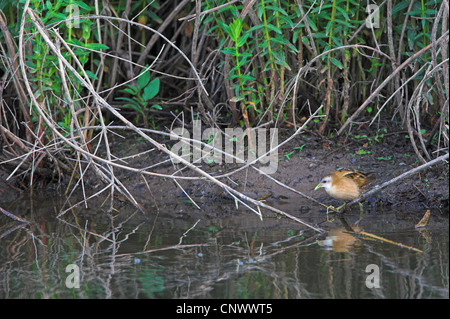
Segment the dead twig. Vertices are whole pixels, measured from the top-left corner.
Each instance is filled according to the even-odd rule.
[[[432,43],[423,48],[411,56],[391,73],[372,93],[363,103],[347,120],[338,131],[337,135],[341,135],[343,132],[355,119],[371,102],[381,91],[395,76],[399,72],[407,66],[413,61],[435,45],[447,39],[449,34],[448,30],[435,42],[437,43]]]
[[[28,221],[13,214],[7,211],[1,207],[0,208],[0,212],[1,212],[5,215],[21,223],[29,224],[29,222]]]
[[[353,234],[358,235],[362,235],[362,236],[377,240],[397,246],[411,250],[415,251],[416,252],[423,253],[423,251],[418,249],[414,247],[409,246],[401,243],[396,242],[374,234],[363,231],[359,231],[361,232],[357,232]]]
[[[371,189],[371,190],[364,193],[358,198],[348,203],[347,205],[353,205],[357,203],[371,195],[378,192],[384,188],[403,179],[419,172],[427,168],[443,161],[448,160],[449,156],[448,152],[447,154],[441,156],[427,163],[415,168],[408,171],[384,183],[380,185],[377,185]]]

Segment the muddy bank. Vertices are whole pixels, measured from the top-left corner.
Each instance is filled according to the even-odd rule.
[[[403,132],[371,136],[369,132],[362,129],[350,137],[336,138],[328,140],[307,133],[299,135],[278,150],[277,172],[269,175],[284,184],[327,204],[338,204],[342,203],[331,198],[323,191],[313,191],[313,189],[324,175],[337,169],[355,169],[365,172],[374,171],[377,179],[372,185],[381,184],[411,169],[420,165],[408,140]],[[422,211],[427,208],[448,209],[448,165],[444,163],[435,166],[422,173],[411,177],[389,187],[371,197],[367,200],[370,207],[385,207],[398,206],[403,208]],[[275,183],[255,170],[250,168],[238,171],[238,164],[210,164],[202,162],[199,167],[214,176],[219,176],[237,171],[229,176],[220,180],[252,198],[264,198],[271,206],[281,203],[294,211],[307,212],[312,209],[317,210],[317,205]],[[167,204],[174,200],[188,200],[186,193],[197,203],[204,205],[214,202],[232,201],[229,195],[209,181],[203,180],[178,180],[179,184],[183,187],[183,191],[170,180],[156,177],[148,179],[155,201]],[[167,162],[154,168],[155,173],[170,174],[181,168],[180,176],[199,176],[188,169],[173,165],[164,153],[158,156],[150,155],[144,159],[135,159],[138,167],[148,167],[166,160]],[[141,177],[125,173],[128,184],[140,199],[148,199],[148,192]],[[129,148],[138,151],[146,151],[147,146],[128,138]],[[279,144],[289,137],[292,131],[280,131]]]
[[[371,131],[361,128],[344,137],[325,139],[310,133],[303,133],[278,149],[277,171],[270,176],[287,185],[326,204],[337,205],[343,203],[329,197],[323,190],[313,191],[321,177],[337,169],[355,169],[365,172],[375,172],[377,180],[371,186],[380,184],[420,165],[404,132],[390,132],[385,129],[379,129],[375,135]],[[158,176],[146,176],[144,182],[143,175],[115,168],[115,175],[144,208],[159,206],[176,208],[180,203],[201,207],[214,206],[218,204],[232,205],[234,201],[225,191],[211,182],[203,179],[178,179],[178,186],[171,179]],[[388,187],[368,198],[365,205],[368,209],[399,207],[405,210],[423,212],[424,209],[433,208],[448,212],[449,179],[448,164],[441,163],[429,169]],[[207,163],[203,161],[196,165],[213,176],[231,175],[219,179],[246,195],[256,199],[264,198],[268,204],[276,207],[281,205],[285,210],[299,215],[318,210],[323,211],[322,207],[278,185],[252,168],[238,170],[242,165],[236,163],[226,164]],[[113,135],[111,139],[111,152],[118,157],[128,157],[122,163],[137,168],[146,168],[154,173],[170,175],[175,173],[179,176],[188,177],[198,177],[198,174],[180,165],[174,165],[166,154],[153,148],[130,132],[121,132],[123,137]],[[17,197],[20,193],[14,179],[6,183],[7,172],[0,171],[0,190],[2,202],[7,202]],[[62,182],[39,183],[33,192],[38,195],[64,192],[69,178],[62,178]],[[97,177],[90,175],[85,177],[85,190],[93,194],[103,186]],[[292,130],[279,130],[278,143],[282,142],[292,134]],[[152,136],[162,143],[172,145],[177,142],[159,136]],[[208,213],[222,215],[223,211],[213,209]],[[124,199],[117,195],[119,205]]]

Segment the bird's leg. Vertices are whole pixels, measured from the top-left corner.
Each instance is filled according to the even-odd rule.
[[[330,210],[334,211],[337,209],[333,208],[335,207],[331,205],[327,207],[326,215],[327,217],[327,222],[330,222],[329,216],[329,212]]]
[[[363,213],[363,204],[360,202],[358,202],[360,209],[360,213]]]
[[[340,212],[340,211],[343,207],[344,209],[346,205],[346,202],[344,202],[344,204],[335,209]]]
[[[361,202],[358,202],[360,209],[360,215],[359,220],[360,220],[362,219],[364,214],[363,205]]]

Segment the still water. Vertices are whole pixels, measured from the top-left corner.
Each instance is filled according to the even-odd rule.
[[[321,235],[292,221],[265,213],[263,221],[252,212],[234,208],[234,204],[213,207],[214,214],[205,207],[201,212],[189,204],[184,204],[150,209],[144,214],[124,204],[111,214],[101,208],[75,208],[56,218],[64,202],[63,198],[50,198],[33,200],[22,198],[11,203],[2,203],[1,207],[16,215],[27,219],[31,224],[21,224],[0,213],[0,298],[284,298],[449,298],[449,245],[448,212],[432,211],[428,225],[420,229],[413,227],[424,214],[398,211],[373,211],[360,215],[359,211],[349,211],[345,220],[354,230],[372,233],[390,242],[348,234],[338,218],[327,220],[323,211],[312,211],[306,216],[298,216],[327,230],[327,234]]]

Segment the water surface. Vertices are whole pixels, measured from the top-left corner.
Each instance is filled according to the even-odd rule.
[[[428,226],[418,230],[413,226],[420,220],[421,214],[401,211],[372,211],[360,215],[358,210],[348,212],[345,220],[353,229],[377,235],[392,242],[369,239],[349,234],[339,219],[327,221],[323,211],[310,211],[306,217],[308,222],[317,223],[329,232],[323,236],[294,222],[266,212],[263,221],[255,214],[242,209],[236,210],[234,203],[209,205],[199,212],[191,203],[148,209],[144,214],[125,204],[111,214],[103,209],[101,205],[75,208],[56,219],[64,200],[55,196],[42,199],[21,199],[11,203],[2,203],[3,208],[30,221],[29,225],[21,224],[0,213],[0,298],[284,298],[449,298],[448,268],[449,262],[448,212],[432,211]],[[301,213],[291,212],[303,218]],[[378,274],[377,281],[372,277]]]

